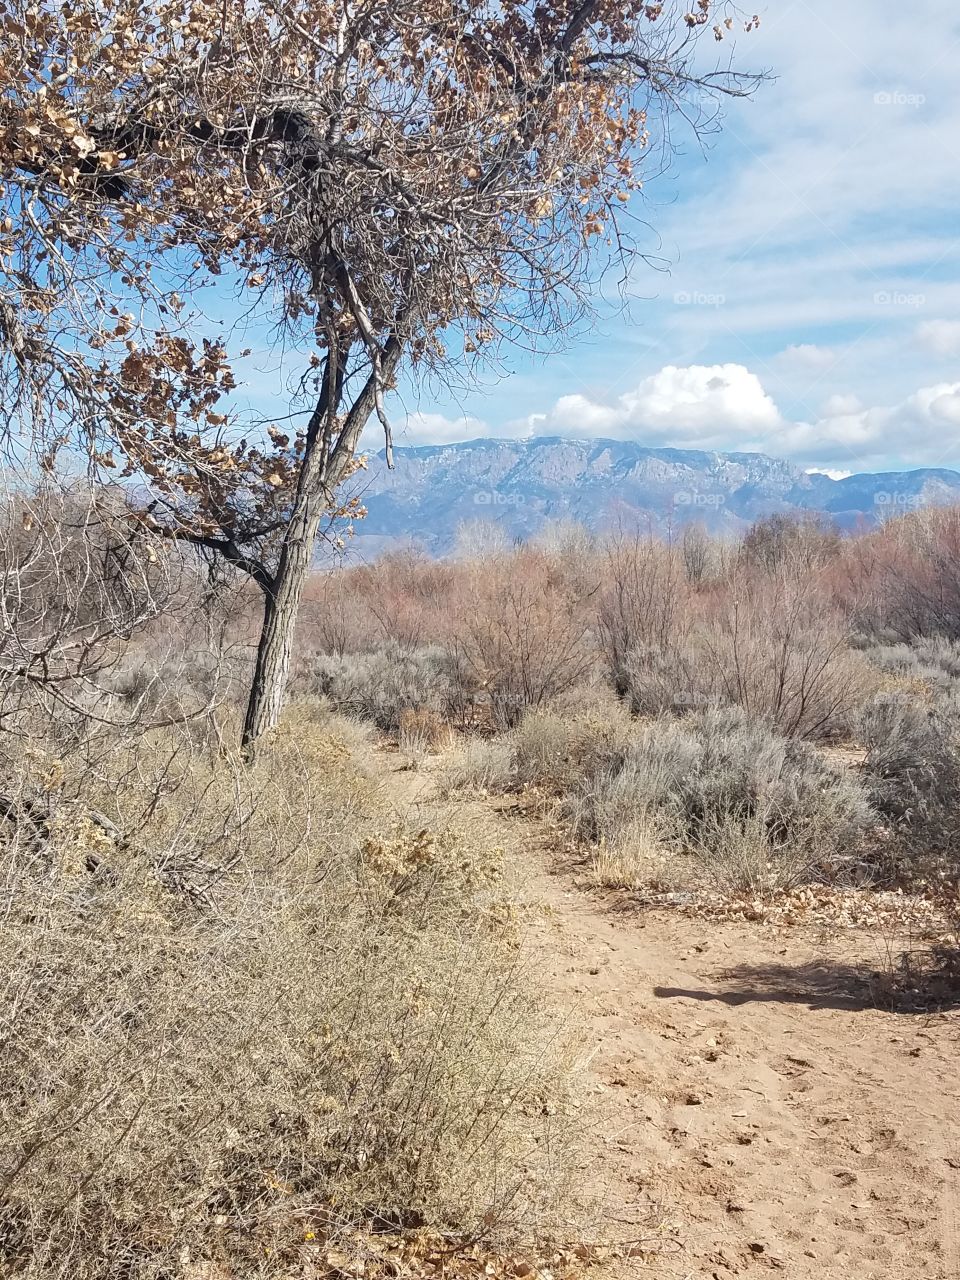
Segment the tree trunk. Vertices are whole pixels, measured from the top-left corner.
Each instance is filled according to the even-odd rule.
[[[294,634],[303,588],[308,576],[322,511],[313,509],[318,503],[304,503],[305,510],[293,518],[285,533],[275,573],[266,589],[262,626],[241,740],[241,752],[250,759],[255,755],[258,740],[278,723],[283,706],[291,659]]]
[[[241,751],[248,760],[254,758],[260,738],[277,725],[283,706],[299,605],[310,566],[321,519],[330,508],[333,493],[342,482],[354,457],[361,430],[374,410],[382,387],[390,383],[404,346],[396,334],[391,334],[366,382],[342,424],[335,444],[329,452],[322,446],[322,428],[332,400],[334,407],[339,403],[340,387],[335,376],[333,391],[326,381],[309,423],[294,503],[283,537],[275,574],[260,582],[265,594],[263,622],[241,740]]]

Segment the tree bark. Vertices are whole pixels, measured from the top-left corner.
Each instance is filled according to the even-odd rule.
[[[258,740],[277,725],[283,708],[290,665],[295,627],[303,590],[309,571],[322,512],[318,503],[306,503],[304,512],[295,518],[286,531],[276,570],[265,592],[263,620],[241,739],[241,751],[246,758],[253,758]]]

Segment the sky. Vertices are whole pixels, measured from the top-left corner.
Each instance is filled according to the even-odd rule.
[[[630,310],[606,302],[592,330],[562,352],[536,360],[520,350],[506,353],[507,374],[455,398],[403,387],[396,431],[397,444],[445,443],[473,438],[551,435],[625,438],[647,445],[765,453],[836,474],[933,466],[960,468],[960,118],[955,94],[960,64],[960,10],[939,0],[880,6],[873,0],[779,0],[760,9],[760,28],[735,40],[735,65],[774,74],[752,100],[728,102],[721,132],[705,142],[674,128],[677,155],[668,174],[649,183],[631,208],[646,225],[640,247],[663,263],[660,270],[639,261],[629,280]]]

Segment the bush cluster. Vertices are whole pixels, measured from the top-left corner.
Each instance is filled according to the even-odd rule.
[[[300,1259],[307,1229],[335,1239],[364,1224],[422,1225],[463,1235],[517,1227],[551,1177],[566,1088],[554,1038],[516,938],[499,853],[471,831],[398,827],[377,787],[351,753],[364,747],[353,723],[301,702],[253,767],[167,728],[132,740],[116,737],[95,768],[35,737],[6,759],[3,789],[10,806],[0,834],[0,954],[7,996],[0,1039],[0,1246],[6,1268],[37,1276],[180,1275],[186,1265],[212,1258],[245,1274],[287,1275]]]
[[[657,833],[664,850],[693,856],[711,877],[737,889],[773,889],[815,878],[834,878],[864,860],[864,838],[875,819],[866,794],[855,778],[832,766],[818,750],[732,708],[711,708],[679,720],[662,718],[639,727],[630,740],[591,773],[584,772],[567,795],[566,808],[579,836],[623,857],[639,832],[641,846],[648,848],[651,831]]]

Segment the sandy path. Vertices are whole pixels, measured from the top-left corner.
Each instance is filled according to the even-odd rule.
[[[848,966],[857,960],[878,964],[878,944],[870,938],[826,938],[805,930],[700,921],[674,913],[617,910],[555,864],[547,831],[536,819],[489,803],[475,803],[476,814],[531,868],[537,936],[551,983],[562,1006],[576,1010],[584,1028],[590,1087],[598,1096],[598,1122],[591,1126],[589,1177],[602,1191],[611,1236],[644,1235],[651,1203],[659,1204],[667,1243],[657,1260],[624,1262],[626,1273],[682,1280],[758,1276],[777,1270],[791,1279],[954,1280],[960,1269],[960,1014],[901,1015],[878,1010]],[[407,774],[409,799],[430,795],[425,778]]]

